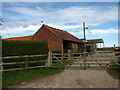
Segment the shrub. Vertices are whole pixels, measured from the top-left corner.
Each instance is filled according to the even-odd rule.
[[[49,50],[47,42],[43,41],[14,41],[6,40],[2,40],[2,55],[5,56],[14,56],[18,55],[16,56],[21,55],[32,55],[43,54],[47,54]]]

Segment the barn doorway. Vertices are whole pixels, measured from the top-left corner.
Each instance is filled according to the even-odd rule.
[[[90,46],[86,46],[86,52],[91,52],[91,47]]]
[[[63,44],[64,53],[69,53],[71,51],[72,53],[72,42],[68,41],[65,41],[64,39]]]

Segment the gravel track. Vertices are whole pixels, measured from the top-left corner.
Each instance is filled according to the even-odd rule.
[[[111,76],[107,73],[105,69],[104,70],[98,69],[97,71],[97,69],[81,70],[80,69],[78,70],[75,69],[71,70],[67,69],[65,70],[61,73],[56,75],[51,76],[37,79],[30,82],[25,82],[21,84],[23,85],[12,86],[12,88],[118,88],[118,79],[112,78],[112,76]],[[102,60],[107,58],[106,56],[112,56],[111,58],[114,58],[114,54],[112,53],[108,53],[104,54],[99,54],[101,55],[105,55],[105,57],[102,58]],[[93,54],[98,56],[100,56],[97,54]]]
[[[11,88],[118,88],[118,79],[115,79],[113,78],[109,75],[108,74],[105,70],[64,70],[62,73],[55,75],[43,78],[42,78],[35,80],[34,80],[30,82],[25,83],[24,85],[14,86]]]

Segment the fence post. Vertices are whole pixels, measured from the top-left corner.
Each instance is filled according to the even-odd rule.
[[[26,57],[26,70],[28,67],[28,57],[30,56]]]
[[[52,54],[49,50],[48,56],[47,65],[47,67],[51,67],[52,65]]]
[[[84,54],[84,69],[88,68],[86,66],[86,51]]]
[[[72,57],[72,52],[69,48],[68,50],[68,59],[71,60],[72,59],[71,55]]]
[[[1,64],[1,73],[3,70],[3,64]]]

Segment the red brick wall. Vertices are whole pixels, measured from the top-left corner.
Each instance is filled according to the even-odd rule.
[[[76,43],[72,43],[73,51],[73,53],[78,52],[78,44]]]
[[[58,37],[50,31],[44,27],[41,28],[41,29],[37,31],[35,35],[33,36],[32,40],[43,40],[47,42],[48,42],[48,46],[50,50],[60,50],[61,52],[62,48],[62,44],[63,40]]]

